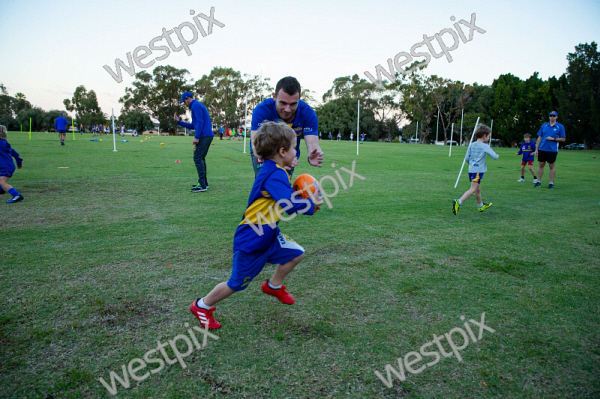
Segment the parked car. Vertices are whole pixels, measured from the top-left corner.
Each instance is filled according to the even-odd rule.
[[[584,144],[571,143],[571,144],[565,146],[564,149],[573,150],[581,150],[585,149],[585,148]]]

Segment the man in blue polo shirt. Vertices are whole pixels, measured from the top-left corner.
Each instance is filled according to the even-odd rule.
[[[59,115],[59,116],[55,121],[54,128],[59,132],[59,136],[61,144],[61,145],[65,146],[64,142],[66,138],[66,131],[68,123],[67,119],[65,118],[61,115]]]
[[[176,112],[174,118],[180,126],[195,130],[195,136],[193,140],[194,148],[194,160],[198,175],[198,183],[192,187],[191,192],[205,192],[209,187],[207,179],[207,172],[205,158],[214,137],[210,117],[207,108],[200,102],[193,99],[193,95],[189,91],[182,94],[180,103],[183,103],[190,108],[192,117],[192,124],[180,121]]]
[[[536,152],[533,154],[538,157],[539,166],[537,175],[539,179],[534,183],[534,187],[541,187],[541,182],[546,162],[549,164],[549,174],[550,178],[549,189],[554,189],[555,163],[558,152],[558,142],[565,142],[566,138],[565,130],[563,125],[557,122],[557,111],[551,111],[549,115],[551,121],[543,124],[538,132],[538,137],[536,147]]]
[[[255,108],[252,114],[250,154],[256,178],[263,161],[256,158],[252,150],[252,141],[256,132],[264,121],[284,122],[296,132],[297,139],[296,146],[296,157],[288,171],[291,177],[300,156],[300,140],[303,136],[307,147],[308,161],[311,166],[322,167],[323,153],[320,148],[318,138],[318,120],[315,112],[310,106],[300,99],[301,87],[296,78],[289,76],[282,79],[277,83],[273,97],[266,99]]]

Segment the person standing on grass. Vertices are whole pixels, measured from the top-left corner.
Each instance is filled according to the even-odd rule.
[[[279,80],[272,97],[264,100],[255,108],[252,114],[250,151],[253,169],[256,177],[262,164],[262,160],[256,158],[252,150],[253,146],[253,139],[256,132],[265,121],[284,122],[296,132],[296,157],[292,163],[287,169],[290,176],[293,174],[294,168],[298,163],[298,158],[300,154],[300,141],[303,136],[307,149],[309,166],[322,167],[323,153],[320,148],[318,138],[318,119],[314,110],[300,98],[301,92],[301,86],[296,78],[289,76]]]
[[[538,162],[539,164],[537,177],[539,176],[538,180],[534,183],[534,187],[541,187],[541,180],[543,175],[546,162],[548,163],[550,180],[548,188],[553,190],[554,186],[555,170],[555,163],[558,152],[558,142],[565,142],[566,138],[565,130],[563,125],[557,122],[557,111],[551,111],[549,115],[550,122],[543,124],[538,132],[538,136],[535,154],[533,155],[538,156]]]
[[[536,147],[534,143],[530,141],[531,137],[531,134],[524,134],[524,142],[520,146],[520,150],[516,154],[517,156],[522,154],[521,171],[521,177],[517,182],[525,182],[524,173],[525,165],[528,164],[529,169],[533,177],[533,182],[536,183],[537,181],[537,176],[536,176],[532,166],[534,161],[534,155]]]
[[[7,141],[7,130],[5,126],[0,125],[0,195],[7,192],[13,196],[10,200],[6,201],[6,203],[15,203],[23,200],[24,197],[13,187],[8,184],[8,179],[11,178],[15,170],[15,165],[12,158],[14,157],[17,162],[17,168],[21,170],[23,161],[19,155],[10,145]]]
[[[475,133],[476,141],[470,145],[465,156],[465,160],[469,162],[469,171],[468,175],[471,183],[471,188],[463,194],[461,198],[453,201],[453,214],[457,215],[460,206],[465,201],[473,194],[475,194],[479,212],[481,212],[492,206],[492,203],[487,204],[483,203],[481,192],[481,180],[484,174],[487,170],[486,165],[486,157],[488,153],[494,159],[498,159],[499,155],[494,152],[488,144],[491,129],[485,125],[479,125]]]
[[[214,136],[212,129],[210,117],[207,108],[200,102],[193,99],[193,95],[189,91],[182,94],[180,103],[183,103],[190,108],[192,117],[192,123],[187,123],[180,120],[176,112],[174,118],[180,126],[195,130],[195,136],[193,140],[194,148],[194,160],[198,175],[198,183],[192,187],[191,192],[205,192],[209,187],[207,179],[206,157]]]
[[[300,214],[313,215],[323,201],[318,195],[314,200],[297,197],[290,183],[291,178],[285,169],[292,165],[296,159],[297,134],[292,128],[281,122],[263,122],[254,136],[254,151],[257,157],[263,160],[263,165],[255,179],[241,223],[237,226],[233,242],[233,259],[231,276],[227,282],[222,282],[216,286],[205,296],[193,301],[189,309],[203,326],[209,329],[218,329],[222,324],[215,320],[213,314],[216,304],[236,292],[244,290],[263,269],[267,262],[277,266],[272,277],[262,283],[261,289],[264,293],[275,297],[283,304],[291,305],[295,303],[294,297],[286,291],[286,286],[282,285],[284,279],[300,262],[304,256],[304,248],[281,232],[278,224],[284,210],[289,214]],[[281,207],[280,203],[285,203],[285,208]]]
[[[338,133],[337,137],[337,141],[340,142],[341,140],[341,133]]]
[[[66,131],[68,123],[67,119],[65,118],[61,115],[56,119],[54,124],[54,128],[58,131],[61,145],[64,146],[65,144],[66,135]]]

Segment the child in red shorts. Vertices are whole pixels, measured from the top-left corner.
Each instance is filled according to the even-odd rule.
[[[531,134],[524,134],[524,142],[520,146],[520,150],[516,154],[517,156],[522,154],[521,171],[521,177],[518,182],[525,182],[524,175],[525,165],[528,164],[529,169],[534,179],[532,183],[537,183],[537,177],[532,167],[534,160],[534,155],[536,148],[536,144],[533,142],[531,142]]]

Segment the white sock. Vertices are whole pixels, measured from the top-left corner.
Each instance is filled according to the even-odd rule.
[[[462,202],[459,198],[458,203],[460,205],[462,205]]]
[[[273,286],[270,282],[268,282],[268,286],[272,289],[279,289],[283,286],[281,285],[277,286]]]
[[[197,305],[198,307],[203,309],[210,310],[212,307],[206,305],[203,300],[202,298],[201,298],[197,300]]]
[[[477,205],[479,206],[477,207],[482,208],[483,207],[483,203]]]

